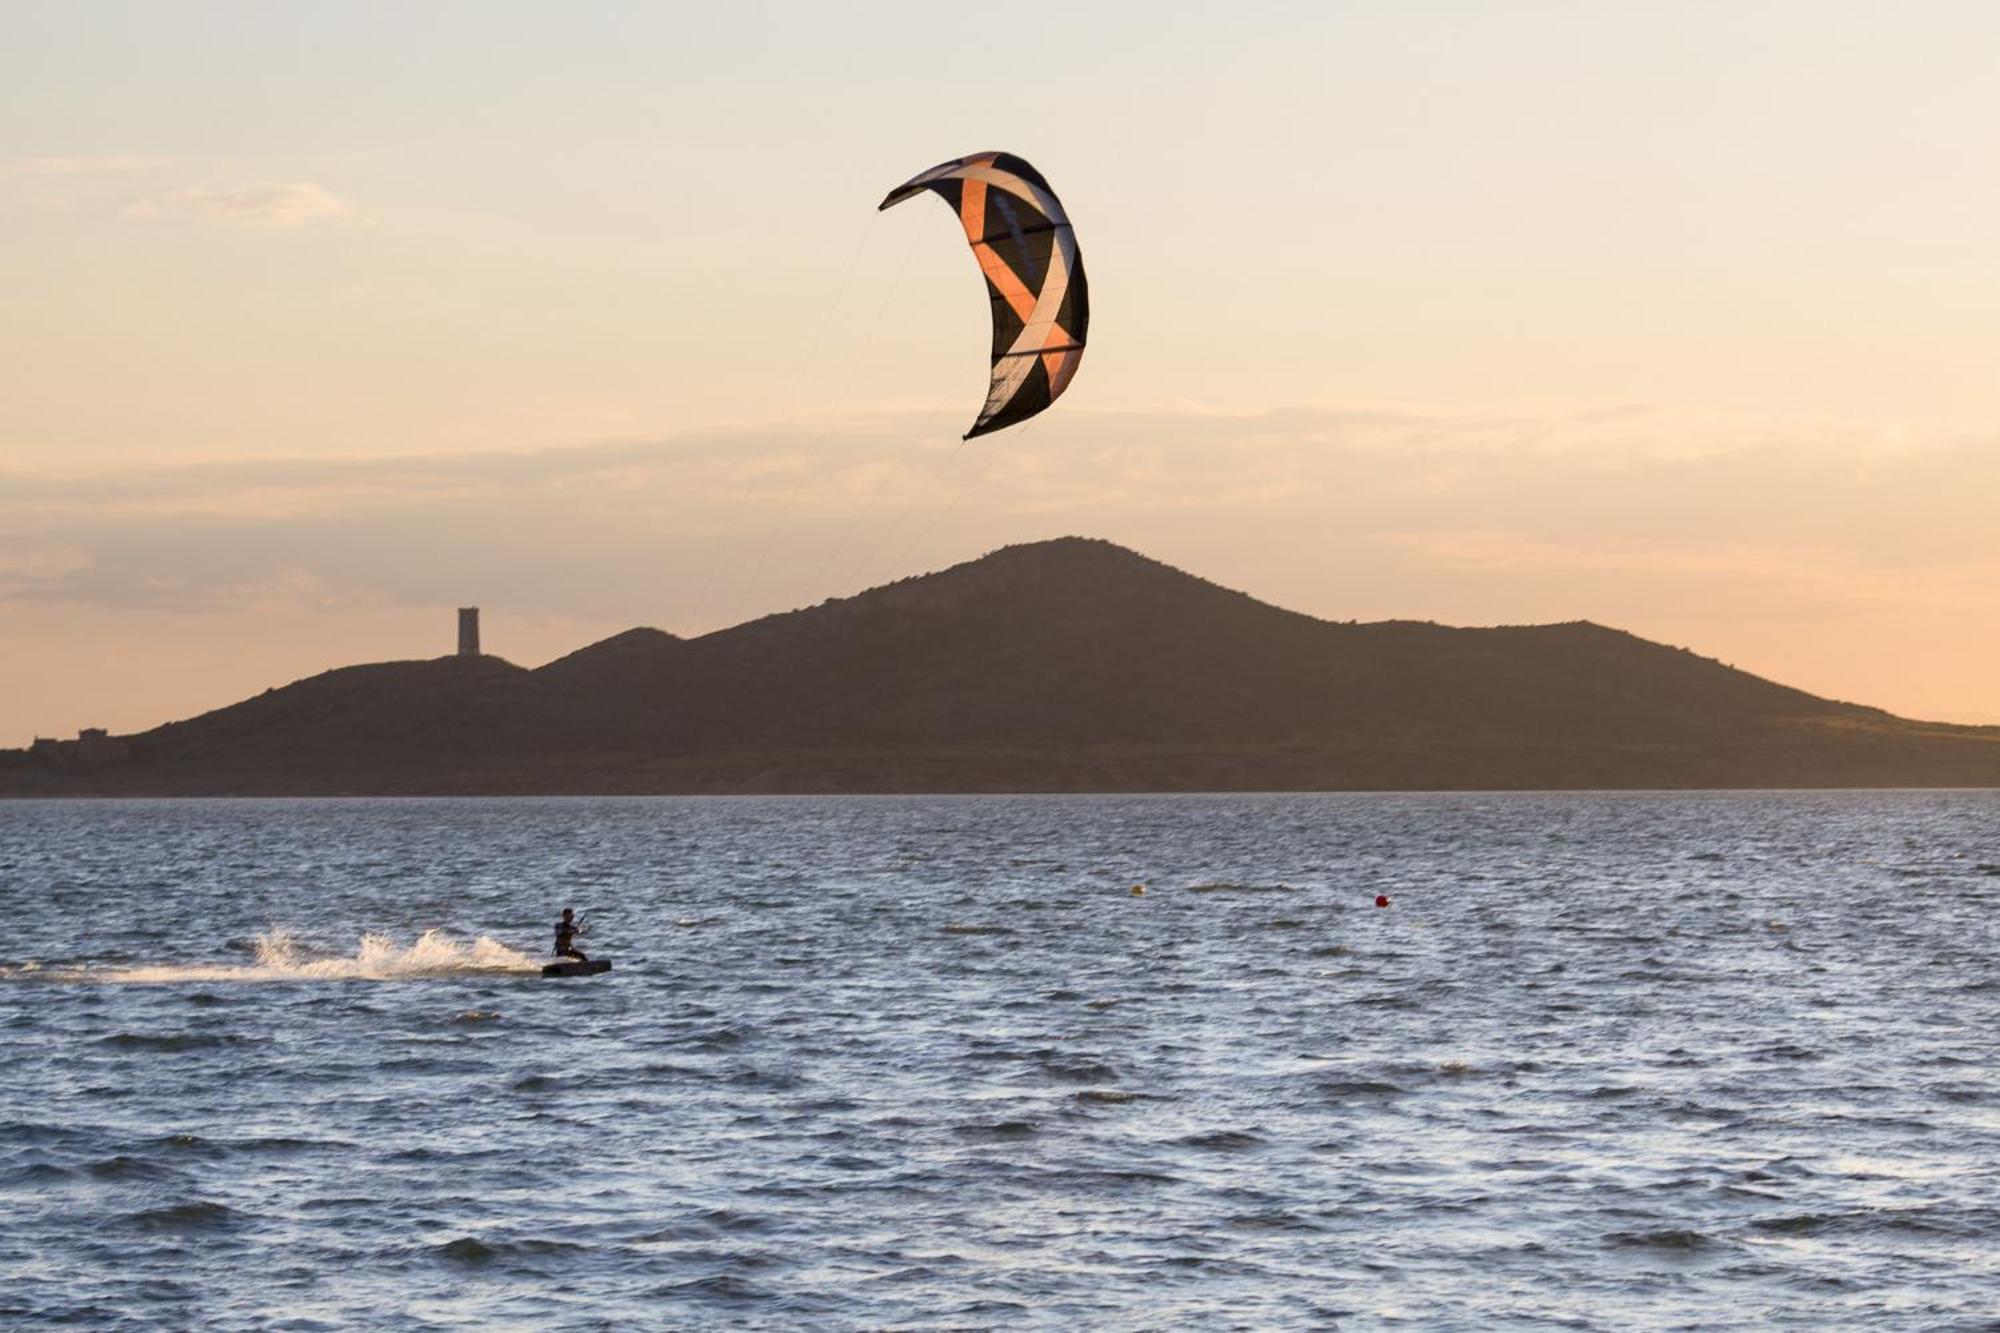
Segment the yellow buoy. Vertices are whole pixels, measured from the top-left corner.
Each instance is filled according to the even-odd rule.
[[[1136,884],[1132,886],[1131,893],[1132,896],[1143,896],[1146,890],[1143,884]]]

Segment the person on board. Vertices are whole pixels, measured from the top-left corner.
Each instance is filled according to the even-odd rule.
[[[556,956],[569,958],[579,961],[588,961],[587,956],[574,945],[575,938],[585,932],[584,927],[574,918],[574,909],[566,907],[555,927],[555,942],[553,951]]]

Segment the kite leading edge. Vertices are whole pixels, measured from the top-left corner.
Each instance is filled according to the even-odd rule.
[[[1020,423],[1047,408],[1068,387],[1081,361],[1089,316],[1087,285],[1073,231],[1060,202],[1044,178],[1026,160],[1008,153],[988,152],[955,159],[921,173],[889,193],[880,206],[882,210],[929,190],[944,199],[957,213],[989,288],[993,325],[992,372],[987,400],[964,440]]]

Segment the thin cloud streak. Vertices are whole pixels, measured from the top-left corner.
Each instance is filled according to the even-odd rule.
[[[138,200],[125,209],[128,216],[149,218],[183,213],[218,223],[266,227],[292,227],[327,218],[350,216],[354,211],[351,205],[314,182],[295,182],[224,189],[196,187]]]
[[[68,177],[127,174],[160,168],[170,164],[171,158],[126,154],[103,154],[78,156],[43,156],[24,159],[15,164],[15,171],[22,175],[48,177]]]
[[[629,562],[674,548],[757,547],[757,560],[807,560],[808,533],[838,544],[844,528],[924,521],[931,507],[954,503],[1001,537],[1168,532],[1204,548],[1230,534],[1291,532],[1291,556],[1308,561],[1336,551],[1458,569],[1471,549],[1487,575],[1558,581],[1568,572],[1642,568],[1693,578],[1774,578],[1779,570],[1824,571],[1835,553],[1856,586],[1921,570],[1962,590],[1966,606],[1987,604],[1999,543],[1977,498],[2000,489],[1996,452],[1971,441],[1922,446],[1838,427],[1695,424],[1666,412],[1559,412],[1540,417],[1392,410],[1301,409],[1262,414],[1073,414],[1064,433],[984,448],[912,447],[900,416],[853,422],[836,431],[780,426],[533,451],[372,459],[286,459],[203,463],[97,476],[0,475],[0,510],[16,552],[87,551],[88,563],[41,564],[11,595],[140,607],[232,605],[280,568],[301,570],[326,597],[426,603],[475,570],[513,570],[534,611],[666,614],[685,598],[671,577],[643,599],[606,593]]]

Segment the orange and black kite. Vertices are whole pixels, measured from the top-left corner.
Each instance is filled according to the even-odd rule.
[[[991,383],[986,401],[965,440],[1024,421],[1049,406],[1070,384],[1082,357],[1089,314],[1086,281],[1071,224],[1046,180],[1024,158],[991,151],[950,161],[919,174],[890,193],[879,207],[885,209],[928,190],[939,195],[956,210],[987,283],[992,306],[993,334]]]

